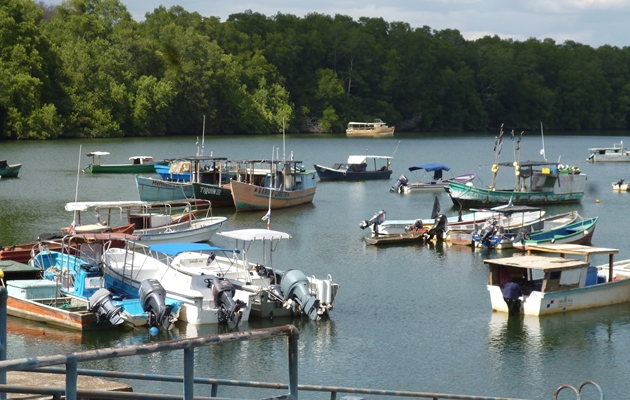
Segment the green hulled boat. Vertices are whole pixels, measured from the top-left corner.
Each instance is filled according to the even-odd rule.
[[[9,178],[14,177],[18,177],[22,164],[8,164],[6,160],[0,160],[0,177]]]
[[[128,164],[101,164],[101,156],[111,154],[108,152],[96,151],[86,153],[87,157],[92,157],[92,161],[89,166],[84,169],[85,172],[94,173],[151,173],[155,172],[155,164],[166,164],[166,162],[162,161],[155,162],[151,156],[133,156],[128,159],[132,162]]]

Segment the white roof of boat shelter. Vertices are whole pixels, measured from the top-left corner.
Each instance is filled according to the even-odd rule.
[[[227,231],[221,232],[217,232],[217,235],[219,235],[238,240],[242,240],[248,242],[258,241],[290,239],[291,235],[287,233],[283,232],[265,229],[243,229],[241,230]]]
[[[145,207],[147,208],[174,205],[185,205],[189,203],[194,203],[194,201],[180,200],[173,201],[166,201],[162,202],[148,201],[103,201],[81,202],[70,202],[65,205],[65,211],[86,211],[90,209],[105,208],[120,208],[141,207]]]
[[[86,156],[98,156],[107,155],[111,154],[109,152],[99,151],[93,151],[95,152],[90,152],[86,153]]]
[[[393,157],[389,156],[366,155],[350,155],[348,158],[348,164],[360,164],[366,162],[367,159],[393,159]]]

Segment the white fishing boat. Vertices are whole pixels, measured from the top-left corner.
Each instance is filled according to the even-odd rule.
[[[134,224],[133,235],[137,236],[137,241],[149,244],[177,242],[201,242],[208,241],[227,219],[227,217],[212,216],[211,202],[204,200],[191,200],[189,201],[155,202],[131,201],[105,202],[74,202],[66,204],[65,209],[76,213],[75,218],[78,225],[74,229],[81,229],[83,220],[81,213],[92,212],[96,220],[92,225],[104,227],[117,225],[121,223]]]
[[[161,283],[168,297],[183,302],[178,318],[191,324],[199,325],[231,322],[236,329],[242,320],[248,321],[255,294],[250,292],[234,288],[231,283],[220,276],[200,273],[203,270],[193,270],[183,271],[172,267],[173,262],[182,254],[209,248],[207,243],[174,243],[145,246],[135,242],[127,242],[126,248],[110,248],[103,253],[104,277],[108,286],[119,292],[133,292],[139,289],[143,280],[154,279]]]
[[[292,238],[288,233],[264,229],[244,229],[240,230],[218,232],[217,235],[235,240],[235,247],[240,255],[240,259],[217,256],[208,264],[208,268],[218,268],[222,271],[224,276],[235,280],[234,286],[257,293],[252,309],[253,316],[260,318],[267,318],[304,315],[315,321],[333,310],[335,298],[340,284],[334,283],[330,274],[324,279],[317,278],[312,275],[308,276],[298,269],[291,268],[284,270],[277,269],[273,264],[273,254],[280,241]],[[255,243],[262,247],[262,256],[257,259],[257,263],[251,262],[249,258],[250,250]]]
[[[594,163],[599,162],[630,162],[630,152],[624,146],[623,141],[620,141],[620,143],[614,143],[613,147],[595,148],[589,148],[588,150],[590,154],[586,161]]]
[[[514,315],[522,314],[534,316],[560,313],[621,303],[630,302],[630,273],[614,267],[613,259],[618,249],[603,248],[572,244],[534,246],[528,249],[528,255],[483,260],[488,265],[489,277],[487,286],[493,311],[504,312]],[[593,255],[608,255],[609,261],[607,265],[598,268],[590,265],[588,258]],[[560,256],[531,255],[532,251],[553,253]],[[567,255],[585,256],[585,260],[565,257]]]

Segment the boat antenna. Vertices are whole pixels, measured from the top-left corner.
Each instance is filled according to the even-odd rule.
[[[540,124],[541,129],[542,147],[540,153],[543,157],[544,161],[547,161],[545,151],[544,138],[543,125],[542,120]]]
[[[494,152],[495,152],[494,160],[494,164],[492,166],[492,174],[493,172],[492,183],[490,187],[488,187],[492,190],[495,188],[498,169],[498,163],[501,150],[502,146],[503,128],[504,124],[501,124],[499,136],[495,140]]]
[[[203,119],[202,135],[201,150],[201,155],[203,156],[204,149],[205,135],[205,122],[206,118],[204,114]]]
[[[268,212],[262,218],[263,221],[267,221],[267,227],[268,231],[270,229],[271,207],[271,201],[272,191],[275,187],[275,178],[276,174],[273,168],[274,155],[275,151],[275,146],[273,146],[272,149],[272,158],[271,162],[272,168],[272,175],[271,179],[272,187],[269,188],[269,199]]]
[[[283,161],[286,161],[286,154],[285,137],[285,120],[283,116]]]
[[[75,204],[78,200],[78,193],[79,183],[80,169],[81,171],[80,165],[80,161],[82,150],[82,145],[80,145],[79,156],[76,185],[75,192]],[[77,210],[75,209],[73,213],[73,220],[71,225],[68,231],[68,233],[72,233],[74,231],[76,224],[76,220]]]

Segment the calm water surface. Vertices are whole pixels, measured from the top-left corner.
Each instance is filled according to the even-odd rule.
[[[314,204],[272,212],[271,228],[289,232],[294,238],[279,245],[273,264],[282,269],[300,268],[308,275],[324,276],[330,274],[341,286],[331,318],[314,323],[302,320],[249,321],[242,329],[294,323],[300,330],[299,361],[300,383],[399,390],[546,399],[562,384],[578,385],[585,380],[595,380],[609,399],[627,398],[630,391],[627,368],[630,357],[630,304],[543,318],[507,319],[505,315],[492,313],[486,288],[487,272],[483,259],[514,254],[510,251],[488,253],[450,245],[375,247],[365,245],[359,223],[384,208],[388,219],[429,218],[434,198],[432,194],[393,194],[387,190],[403,172],[411,180],[418,179],[406,169],[419,163],[438,162],[451,166],[453,175],[474,171],[478,174],[477,186],[490,184],[494,141],[493,135],[450,135],[436,139],[403,135],[389,139],[364,139],[327,136],[288,136],[284,152],[282,136],[224,138],[206,137],[204,153],[236,159],[271,158],[274,147],[288,158],[291,152],[309,168],[315,163],[327,165],[345,161],[350,154],[391,155],[401,141],[393,165],[394,174],[389,181],[355,182],[319,182]],[[70,224],[73,215],[63,210],[65,203],[76,200],[138,200],[134,179],[131,175],[80,175],[77,186],[77,169],[89,165],[88,151],[110,151],[107,163],[123,163],[132,155],[151,155],[157,159],[193,155],[197,151],[194,137],[176,138],[0,143],[0,159],[24,164],[20,178],[0,180],[0,242],[4,245],[34,241],[39,233],[55,231]],[[549,214],[576,209],[585,217],[600,216],[593,244],[621,249],[618,259],[630,258],[628,239],[630,193],[612,193],[611,182],[630,177],[630,164],[587,164],[588,147],[607,147],[624,138],[609,136],[545,136],[545,151],[549,158],[580,167],[588,176],[587,191],[581,205],[549,207]],[[174,331],[151,338],[146,329],[78,334],[10,318],[8,358],[53,354],[225,332],[225,328],[214,326],[193,327],[178,323]],[[195,371],[198,376],[257,381],[288,382],[285,340],[268,340],[217,346],[197,350]],[[90,363],[80,367],[178,375],[183,374],[181,352]],[[266,226],[262,212],[236,212],[216,209],[215,214],[229,217],[224,230]],[[541,139],[537,132],[524,135],[520,159],[540,160]],[[263,397],[275,394],[221,387],[219,396]],[[504,142],[501,162],[514,161],[515,153],[509,136]],[[513,187],[513,170],[501,169],[498,187]],[[446,193],[438,194],[444,213],[457,214]],[[181,384],[160,387],[162,393],[181,394]],[[136,391],[153,391],[153,385],[131,381]],[[212,244],[231,247],[231,240],[216,236]],[[326,394],[300,393],[300,398],[327,398]],[[209,395],[209,388],[197,387],[194,394]],[[594,264],[606,262],[596,258]]]

